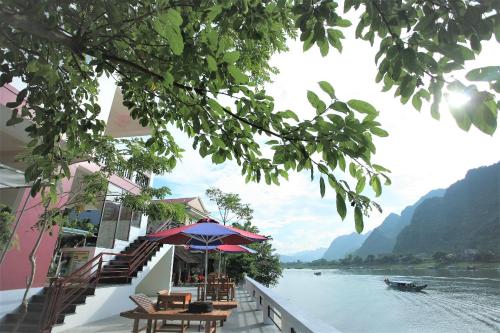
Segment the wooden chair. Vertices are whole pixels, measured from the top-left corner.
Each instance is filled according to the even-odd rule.
[[[226,301],[230,301],[231,293],[231,287],[228,279],[221,279],[218,287],[217,300],[220,301],[226,298]]]
[[[155,304],[147,296],[142,294],[128,296],[137,306],[140,310],[146,313],[151,314],[155,314],[159,312]],[[184,333],[188,326],[184,324],[184,320],[182,320],[180,325],[178,324],[169,324],[165,322],[167,321],[160,322],[160,325],[158,325],[158,321],[156,318],[153,322],[153,333],[160,332],[179,332]]]

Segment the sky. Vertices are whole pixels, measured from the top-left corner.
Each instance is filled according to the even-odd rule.
[[[376,139],[377,152],[372,161],[391,169],[392,186],[383,187],[383,194],[374,200],[383,206],[383,214],[373,212],[369,217],[365,217],[365,232],[377,227],[390,212],[397,213],[433,189],[445,188],[463,178],[468,170],[500,161],[500,135],[488,136],[473,128],[467,133],[458,128],[448,111],[445,102],[441,106],[441,121],[436,121],[430,116],[429,109],[424,107],[420,113],[408,105],[404,106],[390,92],[382,93],[381,86],[375,83],[376,69],[373,58],[378,48],[371,48],[367,42],[352,39],[345,43],[342,55],[331,49],[329,55],[323,58],[315,46],[304,54],[300,42],[289,41],[289,52],[275,55],[270,62],[281,70],[267,86],[267,92],[275,98],[276,110],[292,109],[302,118],[314,117],[314,110],[310,107],[306,97],[307,90],[320,91],[317,82],[323,80],[329,81],[335,88],[337,96],[342,100],[359,99],[368,101],[380,111],[379,119],[383,128],[390,133],[389,137]],[[253,223],[266,235],[273,236],[273,245],[280,254],[289,254],[328,246],[335,237],[354,232],[352,211],[343,222],[337,214],[335,204],[335,193],[328,186],[325,197],[321,198],[318,183],[310,181],[309,173],[292,174],[288,181],[282,180],[280,186],[250,183],[246,185],[237,164],[230,162],[220,165],[212,165],[210,159],[203,159],[191,148],[191,144],[185,135],[174,130],[175,137],[186,151],[182,160],[172,173],[156,176],[154,186],[169,186],[173,192],[173,197],[199,196],[216,218],[216,207],[203,195],[208,187],[218,187],[224,192],[238,193],[243,202],[251,205],[255,212]],[[483,54],[467,68],[498,64],[495,55],[499,50],[498,44],[483,45]],[[369,190],[363,194],[373,195]]]

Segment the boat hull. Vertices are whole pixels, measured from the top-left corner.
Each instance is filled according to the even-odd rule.
[[[412,283],[407,283],[395,282],[387,280],[385,280],[386,285],[391,288],[394,289],[402,291],[419,292],[426,288],[427,287],[426,283],[425,285],[416,285]]]

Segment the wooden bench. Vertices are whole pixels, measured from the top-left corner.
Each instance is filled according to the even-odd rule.
[[[187,327],[182,319],[180,324],[171,324],[167,323],[167,318],[159,318],[155,319],[149,319],[147,326],[147,333],[151,332],[151,328],[153,333],[160,332],[179,332],[184,333]],[[130,296],[130,298],[137,306],[136,312],[149,315],[156,316],[164,310],[159,310],[157,306],[152,302],[150,298],[142,294]],[[134,328],[133,333],[138,332],[139,319],[134,320]],[[157,324],[160,319],[160,325]]]

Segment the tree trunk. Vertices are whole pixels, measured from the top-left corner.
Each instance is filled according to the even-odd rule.
[[[0,259],[0,265],[2,264],[6,254],[8,251],[11,245],[12,241],[19,226],[21,218],[23,214],[30,197],[30,195],[28,194],[21,210],[18,214],[18,217],[9,237],[9,239],[5,247],[2,251]]]
[[[28,295],[32,285],[36,272],[36,253],[38,249],[44,234],[47,223],[47,219],[45,219],[41,227],[40,227],[38,235],[35,243],[30,253],[29,258],[31,266],[31,270],[30,275],[27,280],[27,285],[21,303],[21,314],[22,314],[19,318],[13,331],[15,333],[18,329],[20,325],[23,321],[27,313],[28,307]],[[48,208],[47,205],[45,208],[45,214]]]

